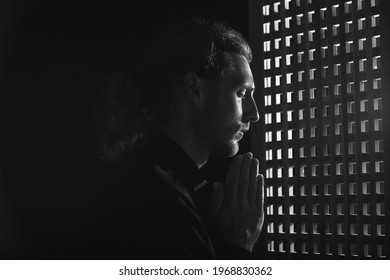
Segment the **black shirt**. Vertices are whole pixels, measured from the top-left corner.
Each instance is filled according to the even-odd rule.
[[[109,177],[102,184],[104,188],[94,191],[100,193],[96,197],[94,207],[90,207],[84,223],[85,229],[78,242],[84,257],[93,259],[180,259],[251,258],[251,254],[243,249],[223,243],[221,240],[212,239],[207,229],[207,210],[211,192],[211,188],[201,171],[179,145],[163,134],[155,131],[149,135],[148,139],[141,148],[124,163],[110,165],[106,170]]]

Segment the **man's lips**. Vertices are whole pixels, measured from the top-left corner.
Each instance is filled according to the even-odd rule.
[[[244,134],[245,133],[249,130],[249,126],[246,126],[244,127],[237,132],[237,135],[238,133],[240,139],[243,138]]]
[[[249,126],[247,126],[245,127],[240,130],[240,132],[245,133],[249,130]]]

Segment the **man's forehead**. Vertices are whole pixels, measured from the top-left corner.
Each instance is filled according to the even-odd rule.
[[[223,79],[222,79],[224,83],[227,83],[231,85],[239,85],[243,87],[252,88],[254,89],[254,83],[252,74],[249,63],[248,62],[244,56],[240,55],[237,55],[233,57],[235,65],[234,69],[233,69],[224,75]]]

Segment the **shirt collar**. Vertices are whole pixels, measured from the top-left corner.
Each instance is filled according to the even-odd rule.
[[[148,150],[152,153],[151,155],[161,167],[174,173],[181,182],[189,189],[190,193],[198,190],[207,184],[205,177],[201,169],[198,168],[190,156],[172,139],[160,131],[155,130],[151,132],[148,138],[147,143]]]

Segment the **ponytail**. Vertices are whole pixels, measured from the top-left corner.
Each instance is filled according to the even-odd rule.
[[[102,80],[99,92],[95,101],[92,105],[92,112],[91,112],[88,137],[92,149],[94,153],[99,159],[104,161],[121,160],[127,155],[132,153],[141,142],[148,128],[148,123],[150,122],[150,118],[140,100],[140,88],[137,84],[136,80],[132,74],[116,73],[108,76]]]

